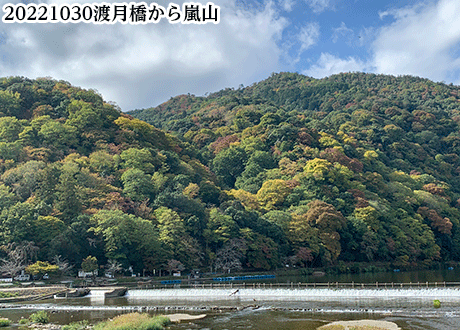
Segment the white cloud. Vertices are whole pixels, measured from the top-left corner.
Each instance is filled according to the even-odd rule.
[[[437,2],[394,10],[380,14],[381,18],[391,15],[396,21],[382,28],[372,46],[374,64],[377,72],[392,74],[407,74],[426,77],[437,81],[442,80],[458,81],[460,74],[460,58],[456,53],[460,42],[460,2],[456,0],[441,0]]]
[[[331,5],[330,0],[305,0],[308,6],[309,5],[315,13],[320,13],[324,11],[330,7]]]
[[[417,11],[423,8],[426,4],[427,3],[422,2],[412,5],[400,8],[395,8],[384,11],[379,12],[379,16],[381,20],[388,16],[396,19],[400,19],[409,16],[416,14]]]
[[[317,43],[318,39],[320,35],[320,27],[318,23],[308,23],[308,24],[302,27],[299,34],[298,35],[298,39],[300,43],[300,53],[301,53]]]
[[[344,22],[341,22],[341,26],[338,28],[333,29],[332,39],[333,43],[335,43],[340,39],[344,39],[349,44],[354,36],[354,32],[352,29],[348,28]]]
[[[308,69],[302,72],[305,75],[317,78],[321,78],[335,74],[346,72],[365,71],[369,69],[368,65],[360,60],[353,57],[349,57],[346,59],[342,59],[331,54],[327,53],[322,53],[320,57],[317,62]]]
[[[194,25],[170,24],[165,20],[157,24],[135,25],[55,24],[0,24],[0,34],[5,36],[5,42],[0,45],[0,76],[21,75],[32,78],[47,76],[68,81],[77,86],[96,89],[109,101],[115,101],[125,110],[156,105],[172,96],[188,92],[200,95],[229,86],[248,85],[282,68],[279,63],[282,52],[278,45],[281,35],[287,24],[286,20],[279,16],[272,3],[267,3],[261,8],[243,8],[234,0],[213,1],[221,7],[221,20],[219,24]]]
[[[296,2],[295,0],[280,0],[280,4],[285,11],[287,12],[291,12]]]
[[[356,71],[364,71],[396,75],[408,75],[421,76],[437,81],[449,81],[460,84],[460,19],[460,2],[456,0],[441,0],[434,2],[425,2],[411,6],[379,13],[381,18],[390,21],[380,28],[364,28],[357,34],[360,45],[370,44],[369,57],[364,60],[357,56],[353,56],[345,58],[325,52],[321,54],[320,58],[303,73],[316,77],[322,77],[341,72]],[[333,32],[332,41],[337,41],[341,35],[351,35],[353,31],[343,24]]]

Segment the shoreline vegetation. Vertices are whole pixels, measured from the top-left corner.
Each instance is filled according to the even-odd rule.
[[[54,324],[49,322],[50,320],[48,313],[42,310],[32,314],[28,319],[21,319],[18,323],[22,326],[27,326],[30,328],[46,330],[82,330],[86,329],[101,330],[161,330],[171,323],[177,323],[205,318],[207,314],[194,315],[179,313],[168,315],[159,315],[151,316],[146,313],[142,313],[134,312],[126,314],[121,314],[110,319],[92,325],[86,320],[75,322],[65,325]],[[12,323],[8,318],[0,318],[0,327],[10,326]]]
[[[67,290],[67,288],[60,286],[43,286],[41,287],[18,287],[0,288],[0,303],[7,303],[27,301],[31,301],[47,299],[53,298],[57,294]]]
[[[26,326],[33,329],[50,330],[124,330],[162,330],[172,323],[179,323],[183,321],[191,321],[206,318],[206,314],[193,315],[182,313],[178,313],[166,315],[159,315],[151,316],[146,313],[133,312],[125,314],[121,314],[105,321],[99,322],[93,325],[86,320],[79,321],[64,325],[49,323],[50,319],[47,311],[39,311],[30,315],[29,319],[21,319],[18,323],[22,326]],[[396,323],[382,320],[362,319],[364,320],[340,321],[336,321],[320,327],[316,330],[401,330]],[[0,327],[5,327],[9,326],[13,323],[7,318],[1,318]]]

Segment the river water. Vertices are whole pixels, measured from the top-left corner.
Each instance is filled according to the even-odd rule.
[[[454,330],[460,329],[460,287],[389,287],[339,288],[332,287],[312,288],[287,287],[283,288],[240,288],[238,292],[233,288],[219,289],[186,289],[182,288],[149,290],[137,289],[129,290],[125,297],[105,299],[102,292],[93,292],[90,296],[82,298],[41,301],[36,303],[12,304],[0,309],[0,316],[9,318],[15,322],[39,309],[48,310],[53,323],[64,324],[84,319],[88,319],[94,322],[112,317],[121,313],[136,311],[148,312],[152,314],[164,314],[182,312],[193,314],[207,314],[207,318],[170,326],[172,330],[186,329],[215,330],[245,329],[262,330],[272,329],[289,330],[312,330],[331,321],[363,319],[376,319],[395,322],[404,330],[422,329],[431,330],[437,329]],[[459,274],[454,270],[445,275],[441,274],[420,273],[414,278],[407,274],[402,274],[404,278],[410,278],[409,282],[421,282],[430,281],[434,278],[440,282],[457,280]],[[436,299],[441,300],[441,308],[435,309],[432,302]],[[400,277],[396,277],[394,282],[400,282]],[[391,280],[391,274],[387,274]]]

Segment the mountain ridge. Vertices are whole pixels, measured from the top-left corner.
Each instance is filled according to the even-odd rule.
[[[122,113],[115,105],[105,102],[97,92],[76,87],[65,81],[12,77],[0,78],[0,257],[7,260],[22,251],[23,263],[29,264],[39,260],[51,262],[59,255],[77,267],[89,256],[95,256],[100,264],[108,268],[131,267],[137,272],[170,271],[210,267],[225,272],[243,269],[271,270],[288,265],[303,267],[330,266],[346,262],[386,262],[398,267],[433,266],[440,262],[460,262],[460,184],[459,88],[408,76],[396,77],[358,73],[336,75],[320,80],[293,73],[280,73],[245,88],[221,90],[206,97],[179,96],[155,108]],[[9,273],[2,262],[0,272]]]

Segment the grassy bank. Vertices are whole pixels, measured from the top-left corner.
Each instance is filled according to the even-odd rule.
[[[99,323],[94,326],[93,330],[161,330],[170,323],[170,319],[164,316],[156,316],[152,317],[147,314],[134,313],[130,313],[117,316],[111,320]]]

